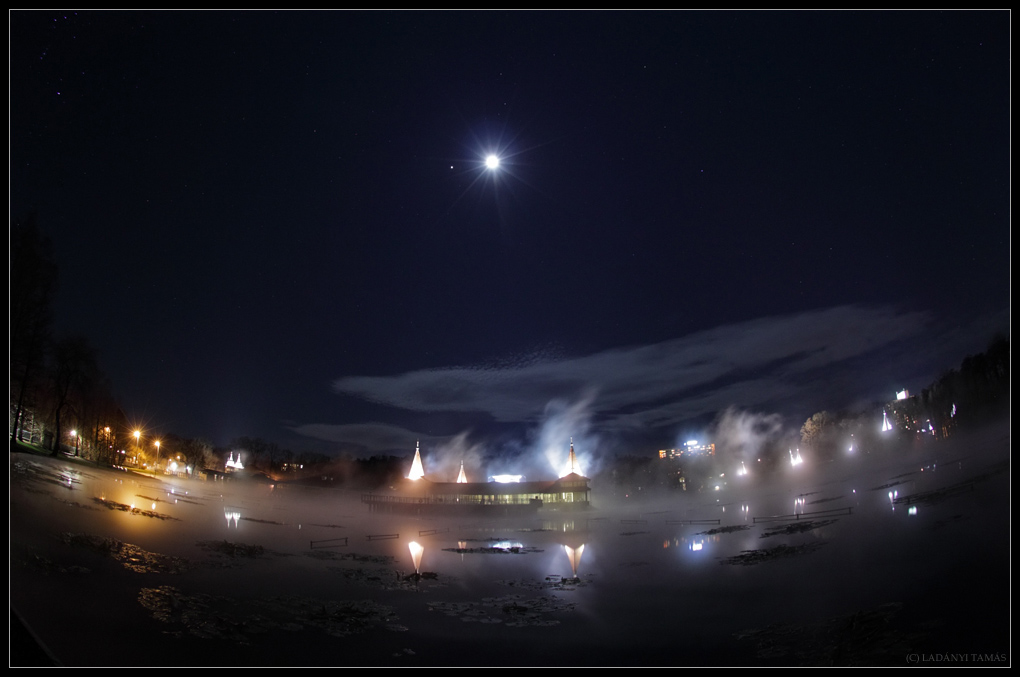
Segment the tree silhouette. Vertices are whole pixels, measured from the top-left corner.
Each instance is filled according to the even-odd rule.
[[[46,351],[50,337],[53,298],[57,285],[58,270],[53,255],[51,241],[39,231],[34,214],[26,219],[15,223],[11,226],[10,251],[10,359],[9,365],[11,400],[14,405],[14,414],[12,424],[12,442],[18,438],[24,423],[25,410],[33,398],[33,390],[41,384]]]

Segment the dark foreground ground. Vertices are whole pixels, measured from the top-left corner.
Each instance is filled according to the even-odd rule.
[[[930,445],[846,459],[765,483],[735,482],[718,491],[610,506],[599,502],[585,515],[548,513],[518,521],[419,518],[371,515],[355,496],[326,490],[229,482],[162,480],[22,453],[11,454],[11,665],[118,666],[589,666],[1010,665],[1010,426],[1005,422],[981,432]]]

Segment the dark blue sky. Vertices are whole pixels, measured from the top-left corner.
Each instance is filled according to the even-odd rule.
[[[1010,13],[1002,12],[140,12],[11,12],[11,218],[34,212],[55,243],[61,275],[57,328],[85,334],[96,347],[128,415],[150,429],[225,443],[239,435],[267,437],[295,450],[407,451],[419,437],[433,447],[466,430],[469,443],[492,447],[534,444],[555,419],[594,447],[642,452],[673,445],[727,407],[783,414],[793,428],[815,411],[889,397],[897,388],[919,389],[1009,328]],[[494,150],[504,163],[493,173],[481,161]]]

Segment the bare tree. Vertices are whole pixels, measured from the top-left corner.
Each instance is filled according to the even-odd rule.
[[[64,413],[72,409],[72,404],[82,402],[91,388],[100,379],[95,352],[84,337],[76,336],[68,336],[57,341],[53,344],[51,374],[53,406],[53,417],[55,432],[52,451],[54,456],[59,453],[62,436],[62,418]]]
[[[10,242],[10,351],[9,356],[10,394],[12,405],[11,427],[12,441],[18,439],[33,390],[42,383],[45,354],[50,336],[51,307],[57,284],[57,268],[52,251],[52,243],[39,231],[34,215],[25,220],[12,224]]]

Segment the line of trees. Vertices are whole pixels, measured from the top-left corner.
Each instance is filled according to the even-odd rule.
[[[96,351],[84,336],[70,334],[53,336],[53,305],[58,286],[58,268],[53,255],[52,243],[40,230],[33,215],[12,224],[10,243],[10,399],[9,426],[12,444],[19,439],[37,443],[57,454],[64,447],[98,456],[102,450],[111,454],[112,430],[122,430],[125,424],[123,415],[112,394],[110,383],[100,368]]]
[[[959,368],[948,370],[919,394],[901,400],[875,405],[866,411],[857,413],[820,411],[812,415],[801,428],[801,443],[822,458],[831,458],[851,438],[862,448],[873,448],[880,437],[938,439],[950,436],[958,429],[978,426],[1008,410],[1010,381],[1009,342],[1006,337],[996,337],[985,352],[965,357]],[[884,414],[892,428],[883,433],[879,428]]]

